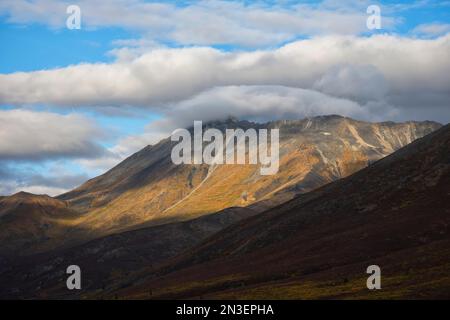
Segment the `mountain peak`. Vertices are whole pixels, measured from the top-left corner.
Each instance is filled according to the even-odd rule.
[[[39,195],[31,193],[24,191],[20,191],[16,193],[10,196],[9,198],[12,199],[31,200],[36,199],[52,199],[51,197],[45,194],[41,194]]]
[[[16,193],[11,196],[12,197],[33,197],[37,195],[24,191],[20,191]]]
[[[10,205],[14,204],[27,205],[41,205],[57,207],[65,207],[64,202],[53,198],[49,196],[44,194],[42,195],[38,195],[23,191],[21,191],[9,196],[5,196],[7,197],[0,198],[0,202],[4,204],[8,204]]]

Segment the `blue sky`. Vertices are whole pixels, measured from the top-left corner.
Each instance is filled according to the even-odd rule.
[[[0,126],[11,128],[0,132],[5,145],[0,147],[0,194],[8,194],[23,189],[35,192],[55,194],[65,191],[106,170],[124,158],[148,144],[154,143],[178,126],[187,125],[192,118],[212,119],[228,116],[225,111],[253,120],[270,120],[273,115],[301,117],[325,112],[340,113],[365,120],[449,120],[447,86],[441,82],[447,78],[431,62],[445,60],[446,37],[450,31],[450,1],[259,1],[173,1],[167,2],[133,0],[129,1],[20,1],[3,1],[0,5],[0,95]],[[284,57],[296,50],[307,60],[316,61],[317,48],[327,47],[330,43],[346,52],[349,58],[329,54],[316,70],[300,61],[291,70],[283,71]],[[420,60],[429,74],[414,72],[415,65],[411,65],[411,75],[402,76],[408,66],[391,73],[388,62],[411,47],[411,61]],[[68,30],[64,24],[68,16],[64,9],[70,4],[78,4],[81,10],[81,30]],[[365,24],[367,17],[366,8],[372,4],[380,5],[382,26],[381,30],[368,30]],[[337,107],[320,108],[316,111],[301,105],[305,95]],[[52,142],[48,155],[37,147],[46,138],[60,136]],[[336,79],[350,75],[347,83],[356,85],[353,89],[336,86]],[[411,98],[425,79],[429,90],[418,98]],[[30,146],[9,132],[31,132],[22,138],[37,142]],[[285,98],[288,94],[300,105],[294,113]],[[357,58],[362,46],[373,46],[363,58]],[[264,103],[277,100],[279,113],[266,111],[274,107]],[[358,88],[362,81],[369,81],[373,88],[363,95],[366,87]],[[48,119],[53,119],[48,131],[40,135]],[[258,110],[246,105],[250,102],[262,105]],[[385,54],[387,59],[380,62],[377,57]],[[354,49],[347,49],[346,41],[350,41]],[[238,70],[229,66],[246,64]],[[73,126],[75,133],[65,132]],[[370,45],[364,44],[364,39],[370,39]],[[259,100],[265,94],[269,99]],[[349,94],[354,89],[358,94]]]
[[[119,36],[127,36],[127,32],[119,29],[113,30],[101,30],[91,31],[60,29],[54,30],[42,25],[36,24],[25,26],[7,23],[4,16],[0,23],[0,38],[9,44],[0,51],[0,72],[4,73],[8,73],[20,71],[32,71],[50,68],[62,67],[83,62],[105,62],[112,61],[113,57],[108,57],[105,53],[112,48],[111,42]]]

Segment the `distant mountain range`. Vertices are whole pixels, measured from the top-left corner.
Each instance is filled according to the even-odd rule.
[[[369,123],[338,116],[324,116],[296,121],[281,121],[258,124],[233,119],[205,124],[217,128],[280,128],[280,171],[274,176],[261,176],[256,165],[174,165],[169,157],[173,143],[168,139],[139,151],[106,173],[55,199],[22,193],[0,199],[1,254],[0,267],[0,297],[73,297],[74,293],[64,289],[65,266],[72,263],[81,265],[85,275],[85,290],[77,297],[92,298],[190,298],[194,297],[258,298],[371,297],[365,285],[365,264],[379,264],[386,273],[385,285],[393,290],[376,292],[372,296],[387,294],[393,297],[417,297],[416,285],[427,296],[441,297],[448,294],[448,241],[450,128],[433,122]]]

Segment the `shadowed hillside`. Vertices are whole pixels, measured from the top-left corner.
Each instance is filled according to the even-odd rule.
[[[125,281],[126,288],[121,288],[122,282],[109,288],[111,294],[126,298],[290,298],[450,298],[450,125],[443,128],[413,143],[382,160],[351,176],[294,199],[280,206],[231,226],[157,270],[144,270],[128,277]],[[370,291],[366,288],[366,268],[373,264],[380,265],[382,272],[382,290]]]
[[[79,265],[88,277],[83,285],[83,296],[88,292],[101,292],[108,284],[113,283],[128,275],[133,271],[143,267],[155,266],[183,251],[193,247],[203,240],[235,222],[258,213],[257,211],[247,208],[227,208],[220,212],[184,222],[172,223],[125,232],[90,241],[85,244],[68,249],[30,256],[11,258],[0,262],[0,298],[42,298],[56,296],[63,297],[70,294],[65,288],[65,268],[73,263]]]

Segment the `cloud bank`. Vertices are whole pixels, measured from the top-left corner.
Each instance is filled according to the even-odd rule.
[[[1,168],[0,171],[0,195],[13,194],[20,191],[24,191],[39,194],[47,194],[53,196],[63,193],[85,182],[89,177],[85,174],[78,174],[68,173],[57,166],[52,166],[51,173],[47,173],[43,174],[34,168],[34,169],[29,166],[21,167],[13,167],[6,162],[0,161]]]
[[[108,152],[97,141],[98,138],[105,137],[105,135],[95,124],[92,120],[80,115],[74,114],[62,115],[54,113],[25,110],[0,110],[0,160],[18,160],[22,161],[54,159],[61,158],[88,158],[97,157],[103,155]]]
[[[129,61],[119,61],[109,64],[81,64],[58,69],[23,73],[0,74],[0,104],[46,104],[56,106],[132,106],[148,108],[164,114],[171,113],[172,108],[201,93],[218,87],[272,85],[315,90],[326,94],[359,102],[376,101],[391,105],[406,116],[414,115],[415,109],[426,108],[430,119],[435,119],[450,103],[450,35],[434,39],[417,39],[388,35],[380,35],[365,38],[349,36],[327,36],[293,42],[278,49],[247,52],[226,52],[211,48],[203,47],[176,49],[156,49]],[[379,116],[385,111],[381,108]],[[213,100],[210,108],[214,108]]]
[[[266,2],[206,1],[191,1],[180,4],[165,2],[149,2],[138,0],[100,0],[94,1],[80,0],[75,3],[81,8],[83,28],[92,28],[117,27],[140,31],[144,39],[151,39],[158,42],[170,42],[182,45],[203,45],[230,44],[250,48],[271,46],[292,40],[300,36],[331,34],[359,34],[367,31],[366,25],[368,1],[349,1],[337,4],[327,0],[317,4],[310,3],[294,4],[288,2],[276,4]],[[0,12],[7,16],[9,22],[21,24],[38,23],[55,28],[63,28],[67,17],[66,8],[74,3],[70,1],[37,0],[33,1],[19,0],[3,0],[0,4]],[[383,20],[384,30],[392,28],[397,21],[386,15]]]

